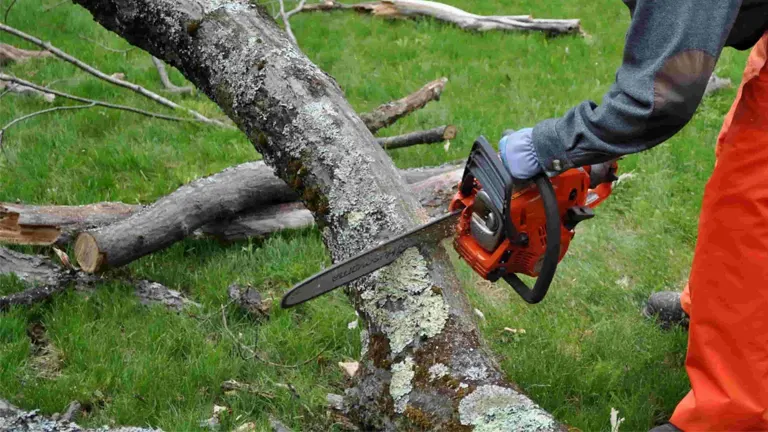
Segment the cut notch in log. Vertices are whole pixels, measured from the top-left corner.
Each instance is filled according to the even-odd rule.
[[[33,245],[49,245],[56,241],[60,234],[60,230],[56,226],[44,225],[36,225],[30,226],[19,223],[19,213],[8,210],[4,207],[0,206],[0,236],[6,243]]]

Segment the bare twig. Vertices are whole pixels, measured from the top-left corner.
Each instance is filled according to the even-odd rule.
[[[158,72],[161,81],[166,90],[167,91],[173,93],[183,93],[194,94],[194,86],[189,86],[179,87],[175,85],[171,82],[164,63],[160,60],[153,56],[152,55],[152,60]]]
[[[214,119],[210,119],[195,111],[181,106],[171,101],[136,84],[115,78],[102,72],[74,57],[58,49],[48,42],[44,42],[19,30],[4,24],[0,24],[0,30],[26,40],[47,50],[56,56],[70,63],[96,77],[115,85],[129,89],[147,98],[167,107],[177,110],[183,110],[188,112],[199,121],[202,122],[232,129],[234,127],[226,124]]]
[[[0,130],[0,150],[4,151],[3,144],[3,138],[6,130],[15,124],[36,116],[56,111],[81,109],[90,108],[96,106],[96,102],[92,102],[86,105],[68,106],[61,106],[38,111],[23,116],[15,119],[10,122],[4,126]]]
[[[301,12],[304,7],[306,3],[306,0],[301,0],[298,6],[292,10],[287,12],[286,15],[289,18],[298,13]]]
[[[284,0],[279,0],[279,7],[280,15],[284,24],[285,31],[293,42],[294,44],[299,45],[296,38],[292,31],[292,29],[289,21],[289,17],[285,9]]]
[[[95,105],[107,108],[127,111],[153,118],[161,119],[170,121],[189,122],[200,121],[195,119],[170,116],[162,114],[150,112],[132,107],[84,98],[59,91],[53,89],[49,89],[16,77],[0,73],[0,80],[16,83],[42,92],[85,103],[94,103]]]
[[[12,0],[10,4],[7,8],[4,15],[4,22],[7,22],[9,13],[10,11],[13,7],[16,4],[17,0]]]
[[[135,49],[135,47],[133,47],[123,50],[116,49],[109,47],[98,41],[87,37],[81,34],[80,33],[79,38],[90,42],[108,51],[121,54],[125,54]]]

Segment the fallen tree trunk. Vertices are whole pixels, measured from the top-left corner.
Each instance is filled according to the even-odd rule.
[[[361,114],[360,117],[371,132],[375,133],[380,129],[384,128],[392,124],[402,117],[425,106],[425,105],[434,100],[438,100],[448,80],[447,78],[441,78],[427,84],[417,91],[403,98],[386,103],[380,106],[368,113]]]
[[[385,149],[394,149],[421,144],[429,144],[442,142],[456,138],[457,130],[455,126],[448,126],[442,126],[428,130],[412,132],[407,134],[391,137],[377,138],[378,143]]]
[[[287,204],[299,198],[285,184],[271,175],[271,171],[261,163],[250,163],[231,168],[220,173],[188,184],[150,206],[109,225],[80,233],[75,244],[75,254],[78,264],[89,274],[124,265],[153,252],[163,249],[191,234],[201,227],[201,233],[228,241],[269,234],[282,229],[309,227],[313,220],[309,211],[297,203]],[[421,202],[433,210],[445,210],[448,201],[455,192],[462,170],[458,169],[413,185],[412,189]],[[275,180],[270,183],[263,179]]]
[[[221,240],[232,241],[268,235],[284,229],[295,229],[308,227],[314,224],[313,215],[300,203],[290,203],[271,206],[265,208],[248,211],[232,220],[208,223],[201,230],[201,234],[214,237]],[[457,191],[458,184],[463,173],[463,167],[427,179],[412,185],[411,189],[431,218],[446,213],[450,201]]]
[[[445,4],[430,1],[418,0],[388,0],[351,4],[345,4],[332,0],[326,0],[318,4],[311,4],[303,6],[300,11],[322,11],[351,9],[360,12],[370,13],[376,16],[391,18],[429,17],[454,24],[463,29],[477,31],[501,30],[506,31],[540,31],[550,34],[558,35],[565,34],[582,34],[579,19],[535,19],[528,15],[502,16],[485,16],[473,14]]]
[[[335,262],[424,222],[427,216],[396,171],[391,161],[346,100],[336,82],[307,59],[262,7],[240,0],[230,2],[185,0],[75,0],[91,12],[99,23],[178,69],[232,118],[280,177],[297,192],[312,213]],[[560,424],[507,382],[479,337],[468,302],[453,271],[446,251],[438,245],[427,244],[409,250],[391,265],[350,285],[349,295],[365,325],[362,363],[353,387],[346,392],[345,410],[363,429],[388,430],[429,429],[478,430],[562,430]]]
[[[75,256],[83,271],[91,273],[126,264],[140,257],[164,248],[184,238],[209,221],[224,218],[231,218],[248,207],[259,207],[269,204],[296,201],[297,195],[260,163],[256,162],[227,169],[215,175],[197,180],[179,188],[174,192],[130,217],[121,221],[95,230],[82,233],[78,236],[75,245]],[[240,187],[231,188],[232,183]]]
[[[146,208],[142,205],[133,205],[117,202],[107,202],[77,206],[29,205],[0,202],[0,242],[30,245],[55,245],[63,246],[70,244],[82,232],[106,226],[124,220]],[[197,229],[196,234],[215,238],[222,241],[231,241],[267,235],[283,229],[299,228],[312,225],[312,218],[303,205],[297,202],[299,196],[280,180],[261,185],[267,192],[267,196],[278,197],[276,202],[266,203],[260,201],[242,202],[236,216],[228,217],[210,213],[206,216],[214,218]],[[238,180],[223,185],[221,176],[215,175],[206,178],[206,186],[216,183],[234,190],[224,196],[247,196],[235,190],[252,183],[246,178],[257,173],[274,176],[273,171],[262,162],[250,162],[230,168],[237,173]],[[461,172],[462,165],[449,165],[401,170],[400,173],[409,184],[422,182],[430,178],[454,171]],[[419,191],[423,188],[418,185],[412,185],[423,205],[435,198]],[[194,190],[209,199],[212,194],[206,193],[205,186]],[[446,187],[455,189],[453,185],[446,183]],[[436,212],[430,211],[430,216],[435,216]],[[144,235],[138,232],[131,235]],[[446,178],[445,182],[455,180]]]

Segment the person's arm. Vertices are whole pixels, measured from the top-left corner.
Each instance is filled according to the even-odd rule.
[[[563,118],[544,120],[533,129],[532,140],[538,162],[550,173],[556,173],[569,168],[603,162],[623,155],[646,150],[670,138],[685,126],[693,115],[703,96],[705,89],[741,6],[741,0],[625,0],[632,12],[632,22],[627,34],[623,62],[616,75],[616,81],[599,106],[589,100],[570,110]]]

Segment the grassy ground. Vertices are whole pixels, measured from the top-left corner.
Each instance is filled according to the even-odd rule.
[[[122,277],[152,279],[185,292],[204,307],[178,314],[139,305],[126,284],[106,283],[91,295],[66,294],[45,305],[0,314],[0,395],[23,407],[59,413],[75,398],[88,407],[82,423],[151,425],[169,430],[191,430],[211,414],[213,404],[231,407],[226,426],[251,421],[266,429],[270,414],[298,430],[326,430],[331,427],[324,410],[325,393],[341,391],[346,382],[335,363],[356,358],[360,350],[358,330],[348,330],[347,323],[355,319],[353,311],[338,292],[291,311],[274,310],[270,319],[255,322],[227,304],[226,287],[233,282],[248,283],[278,297],[285,289],[329,263],[316,230],[286,232],[264,240],[225,245],[207,241],[185,241],[113,273]],[[609,413],[613,406],[626,418],[622,431],[641,431],[666,419],[689,387],[683,368],[686,337],[681,331],[662,332],[639,316],[642,301],[653,291],[679,288],[686,280],[693,250],[702,189],[714,163],[714,138],[736,90],[729,90],[707,99],[690,125],[678,137],[650,152],[624,159],[621,170],[634,173],[599,210],[597,219],[583,224],[546,301],[532,308],[501,287],[480,281],[461,263],[456,264],[474,305],[486,314],[481,328],[508,376],[559,419],[584,431],[609,430]],[[550,40],[541,35],[472,34],[430,20],[392,22],[346,13],[296,15],[291,22],[303,50],[338,81],[355,107],[362,111],[406,93],[444,75],[450,80],[442,99],[383,132],[393,134],[451,123],[460,127],[460,135],[446,152],[441,145],[391,151],[394,162],[401,167],[433,165],[465,157],[475,136],[482,134],[496,140],[503,129],[528,126],[561,113],[584,99],[600,100],[619,64],[628,14],[619,0],[551,1],[450,0],[453,4],[481,14],[516,14],[532,12],[541,17],[581,18],[590,38],[565,37]],[[8,130],[0,163],[0,201],[75,204],[111,200],[146,204],[191,180],[258,156],[240,133],[146,119],[129,114],[92,109],[39,117]],[[122,72],[131,80],[161,91],[149,54],[136,50],[117,54],[87,41],[85,37],[119,50],[130,46],[92,22],[89,14],[76,6],[47,0],[16,4],[7,23],[48,40],[109,73]],[[126,91],[110,87],[53,58],[7,67],[7,72],[72,93],[157,110],[163,110]],[[7,95],[0,99],[0,124],[22,114],[48,107],[44,102]],[[746,56],[728,49],[718,65],[718,74],[738,81]],[[255,384],[263,394],[225,394],[219,385],[228,378]],[[219,109],[201,96],[171,97],[210,116],[221,116]],[[43,325],[52,347],[44,356],[30,342],[26,329]],[[271,363],[249,359],[225,331],[222,310],[233,333]],[[18,281],[2,278],[0,292],[20,290]],[[524,328],[526,334],[504,334],[503,327]],[[30,47],[5,35],[0,41]],[[317,357],[300,367],[279,367],[272,364],[294,365]]]

